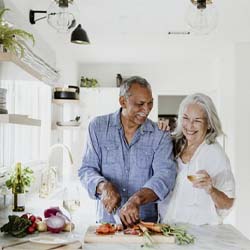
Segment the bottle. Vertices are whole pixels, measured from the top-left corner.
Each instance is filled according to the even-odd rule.
[[[121,74],[117,74],[116,79],[116,86],[119,87],[121,86],[122,82],[122,78]]]
[[[20,212],[25,210],[25,195],[24,184],[22,178],[22,173],[21,164],[20,162],[16,164],[15,174],[15,178],[12,189],[13,197],[13,211],[16,212]]]

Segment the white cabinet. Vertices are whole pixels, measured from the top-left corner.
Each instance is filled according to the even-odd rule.
[[[119,88],[81,88],[80,97],[80,113],[82,121],[87,126],[90,119],[96,116],[101,115],[102,115],[114,112],[120,107],[119,102]]]

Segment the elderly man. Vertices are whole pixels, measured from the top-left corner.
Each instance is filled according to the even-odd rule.
[[[126,80],[120,88],[120,95],[119,100],[121,108],[117,112],[107,115],[97,117],[89,124],[87,141],[79,174],[81,181],[88,191],[90,197],[97,200],[97,205],[98,221],[115,223],[113,211],[118,208],[120,218],[123,224],[127,226],[135,224],[140,220],[156,222],[158,218],[157,202],[164,199],[173,188],[175,183],[176,171],[176,166],[173,158],[172,149],[172,143],[169,133],[159,130],[157,125],[147,118],[153,106],[153,99],[150,85],[145,79],[135,76]]]

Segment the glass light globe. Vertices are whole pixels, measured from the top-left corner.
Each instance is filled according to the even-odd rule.
[[[47,11],[47,20],[48,24],[61,33],[67,32],[73,28],[74,28],[76,24],[79,19],[79,11],[73,1],[69,1],[68,6],[69,7],[59,7],[59,5],[57,1],[56,0],[52,2]]]
[[[214,5],[212,4],[208,4],[207,3],[206,8],[200,9],[198,9],[196,5],[190,4],[188,9],[187,12],[186,19],[187,23],[193,32],[197,34],[202,35],[208,34],[213,31],[216,27],[218,22],[218,14],[216,9]]]

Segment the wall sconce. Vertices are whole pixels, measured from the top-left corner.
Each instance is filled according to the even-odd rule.
[[[218,20],[218,16],[217,11],[213,4],[212,0],[191,0],[192,5],[190,5],[188,10],[187,13],[186,20],[187,18],[187,23],[190,27],[193,32],[197,34],[204,35],[209,33],[216,28]]]
[[[77,17],[78,10],[74,4],[73,3],[74,0],[54,0],[49,7],[47,11],[43,10],[30,10],[29,15],[29,20],[31,24],[35,24],[36,22],[41,20],[43,19],[47,19],[48,24],[59,32],[64,33],[69,31],[76,26],[77,22]],[[87,35],[86,31],[82,29],[80,23],[72,33],[71,38],[71,42],[79,44],[89,44],[90,42]],[[36,19],[35,16],[37,14],[46,14],[41,17]],[[77,43],[74,37],[75,37],[77,37]],[[72,38],[73,35],[73,39]]]

